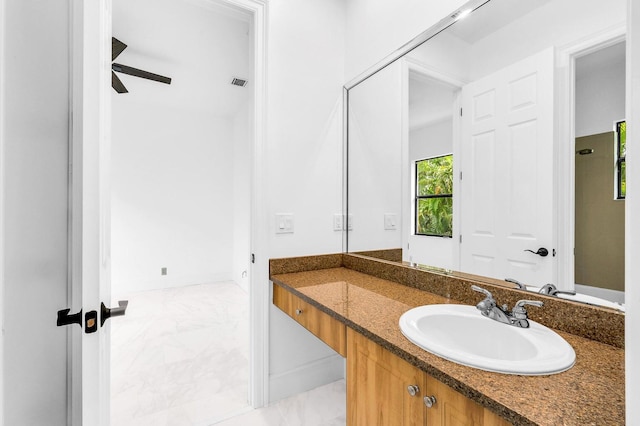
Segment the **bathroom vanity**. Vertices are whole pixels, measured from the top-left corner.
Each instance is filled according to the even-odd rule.
[[[536,296],[500,285],[476,281],[360,255],[338,254],[330,255],[270,260],[270,278],[273,283],[273,304],[347,359],[347,425],[420,424],[437,425],[547,425],[624,424],[624,315],[613,310],[578,304],[542,295]],[[469,287],[476,283],[490,290],[499,302],[511,305],[523,298],[542,300],[546,306],[529,310],[530,318],[553,329],[572,345],[576,353],[576,364],[567,371],[553,375],[523,376],[489,372],[457,364],[423,350],[406,339],[400,331],[398,320],[403,313],[417,306],[448,303],[474,305],[482,298]]]

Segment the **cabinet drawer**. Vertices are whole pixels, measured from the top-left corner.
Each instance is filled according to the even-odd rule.
[[[273,303],[276,306],[344,357],[346,356],[346,328],[344,324],[294,295],[280,286],[273,284]]]

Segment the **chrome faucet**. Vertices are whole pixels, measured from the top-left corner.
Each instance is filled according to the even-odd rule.
[[[558,290],[556,286],[552,283],[548,283],[541,287],[541,288],[538,293],[547,295],[556,296],[559,294],[573,295],[577,295],[575,291],[564,291]]]
[[[484,294],[485,298],[476,305],[476,308],[481,311],[482,315],[502,323],[522,328],[527,328],[530,326],[525,305],[530,305],[542,307],[544,302],[531,300],[519,300],[510,312],[506,304],[501,307],[498,306],[491,293],[487,290],[472,284],[472,290]]]

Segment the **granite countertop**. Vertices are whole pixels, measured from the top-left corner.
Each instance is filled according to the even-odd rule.
[[[521,376],[487,372],[451,362],[425,351],[408,341],[401,333],[398,323],[401,314],[414,307],[428,304],[459,303],[458,301],[342,267],[272,275],[271,280],[352,328],[451,387],[513,423],[519,425],[621,425],[625,423],[624,366],[624,350],[619,348],[564,332],[555,330],[572,345],[576,353],[576,364],[566,372],[545,376]]]

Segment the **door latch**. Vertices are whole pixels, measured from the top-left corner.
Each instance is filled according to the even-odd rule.
[[[93,310],[94,311],[90,311],[85,314],[85,333],[88,334],[96,332],[98,328],[97,321],[97,311]]]

